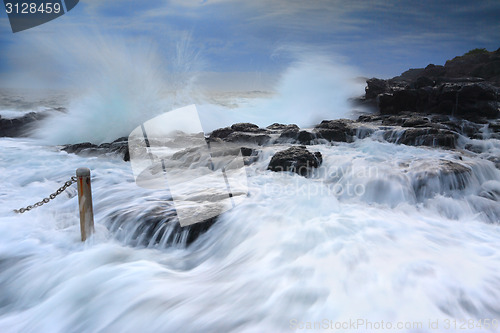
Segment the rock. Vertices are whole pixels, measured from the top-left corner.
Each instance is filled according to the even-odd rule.
[[[303,130],[298,133],[297,139],[298,143],[305,145],[308,145],[313,143],[313,142],[316,138],[316,134]]]
[[[96,149],[98,149],[98,146],[89,142],[84,142],[86,143],[71,144],[63,146],[62,150],[67,152],[70,153],[78,154],[85,150]]]
[[[498,133],[500,132],[500,121],[495,121],[497,122],[490,122],[488,125],[488,129],[493,132]]]
[[[109,148],[110,152],[112,152],[122,156],[124,161],[130,161],[130,156],[128,144],[128,137],[123,137],[116,140],[111,143]]]
[[[472,170],[469,166],[457,162],[442,159],[438,160],[425,160],[412,162],[408,172],[412,180],[412,184],[417,198],[421,200],[427,198],[432,197],[437,193],[442,194],[452,191],[465,189],[471,180]]]
[[[240,148],[242,155],[242,156],[246,157],[250,156],[258,154],[257,153],[257,151],[255,149],[246,147],[242,147]]]
[[[209,137],[209,141],[215,142],[218,139],[228,142],[243,142],[255,144],[260,145],[264,145],[270,141],[270,136],[267,134],[268,130],[259,128],[257,125],[249,123],[238,123],[231,125],[233,126],[214,130]]]
[[[433,112],[465,117],[479,117],[496,118],[500,105],[496,99],[500,89],[484,82],[474,83],[462,83],[448,83],[442,84],[433,88],[409,89],[396,91],[392,93],[385,93],[379,96],[379,107],[381,114],[398,114],[403,111]]]
[[[109,216],[105,219],[108,229],[114,233],[118,239],[125,242],[129,245],[134,246],[177,245],[190,246],[199,236],[207,231],[212,226],[216,223],[217,217],[211,218],[205,221],[183,227],[180,226],[172,201],[165,201],[162,205],[143,212],[141,217],[139,218],[133,214],[129,214],[129,210],[119,211]],[[121,229],[124,233],[119,233]]]
[[[383,119],[383,117],[379,115],[362,115],[358,117],[357,121],[360,122],[372,122],[379,121]]]
[[[387,81],[375,78],[373,78],[366,81],[367,85],[365,89],[365,94],[366,98],[375,98],[379,95],[388,91],[389,87]]]
[[[241,147],[241,152],[244,160],[244,164],[247,166],[257,161],[259,152],[255,149],[246,147]]]
[[[300,131],[298,129],[292,128],[293,129],[288,129],[282,132],[280,136],[277,141],[279,143],[283,143],[287,142],[292,143],[296,143],[300,144],[307,145],[313,144],[317,136],[315,133],[312,133],[304,130]]]
[[[403,121],[402,126],[405,127],[413,127],[421,125],[426,125],[430,123],[429,119],[424,117],[418,116],[413,116],[409,118],[404,120]]]
[[[496,168],[499,169],[500,169],[500,157],[496,156],[492,156],[488,158],[488,160],[494,163]]]
[[[446,62],[444,66],[445,67],[446,77],[454,78],[470,76],[475,77],[479,77],[494,83],[498,86],[500,75],[500,52],[498,50],[494,52],[487,52],[472,54],[468,54],[456,57],[453,59]]]
[[[500,90],[488,83],[483,82],[474,83],[462,85],[459,91],[459,99],[475,101],[476,100],[486,100],[493,101],[497,100],[497,97]]]
[[[0,137],[23,137],[28,135],[29,130],[33,127],[34,123],[46,117],[49,114],[45,112],[31,112],[21,117],[12,119],[8,119],[0,117]]]
[[[430,78],[426,76],[421,76],[416,79],[413,85],[414,88],[417,89],[425,87],[433,86],[435,85],[435,81]]]
[[[500,51],[491,52],[473,52],[446,62],[444,66],[429,65],[424,69],[410,69],[399,76],[388,80],[382,80],[373,78],[368,80],[364,99],[370,101],[376,101],[381,114],[398,114],[403,111],[414,111],[426,113],[438,113],[457,116],[474,121],[483,117],[493,119],[499,117],[500,103],[499,95],[500,89]]]
[[[273,124],[266,127],[266,129],[274,131],[278,131],[295,130],[299,131],[299,127],[297,125],[293,124],[285,124],[273,123]]]
[[[428,127],[423,127],[421,128],[408,128],[402,132],[396,131],[389,131],[384,134],[384,139],[389,142],[414,146],[428,146],[432,147],[455,148],[458,135],[456,132]]]
[[[322,138],[329,141],[344,142],[352,142],[352,136],[356,133],[352,126],[353,122],[352,120],[344,119],[338,119],[336,120],[325,120],[315,127],[314,132],[318,138]]]
[[[272,157],[267,169],[276,172],[289,171],[294,172],[300,175],[305,176],[309,174],[312,169],[320,166],[322,162],[322,155],[318,152],[312,153],[302,146],[297,147],[292,147],[277,153]]]
[[[111,143],[105,143],[98,145],[93,144],[89,142],[74,144],[70,144],[62,146],[61,150],[65,151],[69,153],[79,154],[87,156],[97,156],[104,155],[115,154],[122,157],[124,161],[130,161],[130,156],[128,146],[128,137],[124,137],[116,140]]]
[[[398,77],[393,78],[392,80],[395,81],[404,81],[409,82],[413,81],[419,77],[421,77],[423,75],[424,71],[424,69],[420,68],[413,68],[404,72]]]
[[[436,78],[443,77],[446,73],[446,69],[443,67],[445,66],[430,64],[423,70],[422,75],[423,77]]]
[[[286,128],[281,132],[280,136],[277,141],[280,143],[296,140],[298,136],[299,130],[299,128],[297,127],[292,127],[290,128]]]
[[[230,134],[225,138],[223,140],[228,142],[239,143],[250,143],[259,145],[263,145],[269,142],[271,138],[269,135],[265,134],[253,134],[241,132],[235,132]]]
[[[237,123],[232,125],[231,124],[231,129],[235,130],[233,131],[248,132],[260,132],[264,131],[265,133],[265,129],[260,129],[257,125],[250,123]]]
[[[209,137],[213,142],[215,138],[224,139],[228,136],[234,132],[234,130],[233,129],[229,127],[227,127],[223,128],[217,129],[212,132]]]

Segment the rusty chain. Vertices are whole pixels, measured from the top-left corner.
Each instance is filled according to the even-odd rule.
[[[65,182],[63,186],[61,187],[55,192],[49,195],[49,197],[45,198],[42,200],[32,205],[30,205],[25,208],[15,209],[14,212],[19,213],[23,213],[37,207],[39,207],[53,199],[63,192],[70,186],[74,183],[77,182],[78,178],[76,176],[72,176],[70,180]]]

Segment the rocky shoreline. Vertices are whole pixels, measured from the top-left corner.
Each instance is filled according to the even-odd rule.
[[[240,147],[246,166],[259,160],[261,151],[267,146],[278,145],[284,148],[275,153],[267,168],[272,171],[289,171],[307,177],[311,169],[319,167],[322,162],[322,155],[314,150],[315,145],[335,145],[352,142],[369,137],[373,139],[390,143],[453,150],[460,154],[472,155],[491,161],[500,170],[500,157],[493,154],[483,154],[487,149],[481,142],[487,139],[500,140],[500,48],[496,51],[467,54],[449,61],[444,66],[430,65],[421,69],[410,69],[399,76],[388,80],[373,78],[367,80],[366,93],[358,102],[376,107],[378,112],[362,115],[356,120],[345,119],[325,120],[311,128],[300,128],[294,124],[271,124],[265,128],[249,123],[240,123],[214,130],[206,138],[207,143],[226,143],[236,144]],[[62,151],[89,156],[116,156],[126,161],[130,160],[127,137],[123,137],[112,142],[96,145],[88,142],[61,146]],[[29,114],[18,119],[0,119],[0,136],[23,136],[27,129],[44,115]],[[452,175],[463,178],[470,170],[457,163],[443,161],[437,170],[423,168],[423,175]],[[189,243],[209,227],[200,227],[191,227]],[[159,213],[157,222],[147,223],[152,225],[165,218]]]

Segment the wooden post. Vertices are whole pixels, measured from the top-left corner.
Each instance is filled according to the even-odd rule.
[[[94,228],[93,207],[92,202],[91,183],[90,170],[87,168],[78,168],[76,171],[76,175],[78,179],[78,195],[80,218],[81,236],[81,240],[84,241],[92,234],[94,233]]]

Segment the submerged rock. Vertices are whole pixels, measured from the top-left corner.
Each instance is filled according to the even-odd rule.
[[[309,174],[312,169],[320,166],[322,162],[322,156],[320,152],[310,153],[304,146],[292,147],[278,152],[272,157],[267,169],[276,172],[289,171],[294,172],[300,175],[305,176]]]
[[[9,119],[0,117],[0,137],[23,137],[28,136],[28,132],[32,129],[34,124],[38,121],[44,119],[49,114],[42,112],[31,112],[21,117],[17,118]]]
[[[71,153],[87,156],[114,155],[120,156],[124,161],[129,161],[130,157],[128,145],[128,137],[123,137],[116,140],[111,143],[103,143],[99,145],[93,144],[89,142],[74,144],[63,145],[61,150]]]
[[[395,136],[390,132],[386,133],[386,141],[402,144],[416,146],[444,147],[447,148],[455,148],[458,135],[457,133],[447,130],[438,129],[430,127],[425,127],[421,128],[412,128],[404,130],[402,134]]]
[[[169,200],[158,207],[143,212],[138,216],[131,210],[116,212],[108,216],[105,220],[110,232],[114,234],[120,240],[131,246],[158,247],[163,247],[171,245],[184,246],[188,246],[192,243],[202,234],[209,230],[217,221],[217,217],[211,218],[205,221],[183,227],[180,226],[173,204]]]
[[[413,188],[418,199],[423,199],[432,197],[436,194],[444,194],[453,191],[465,189],[471,181],[472,171],[471,167],[462,163],[443,159],[431,160],[416,161],[412,162],[410,167],[407,172],[411,175]]]

